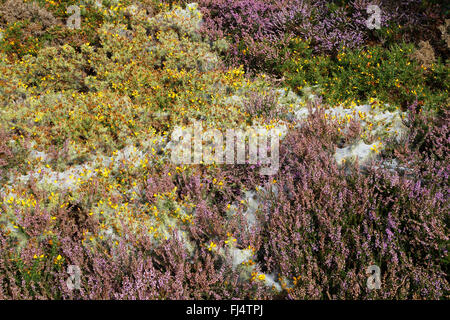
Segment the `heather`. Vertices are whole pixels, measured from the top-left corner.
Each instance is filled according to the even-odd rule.
[[[283,49],[293,38],[299,38],[310,42],[315,54],[324,53],[336,55],[341,48],[357,48],[379,42],[385,45],[389,45],[396,41],[403,39],[411,40],[413,34],[425,32],[429,34],[438,33],[435,16],[439,10],[438,6],[420,1],[400,1],[395,3],[388,1],[379,1],[375,4],[380,5],[382,12],[379,30],[372,30],[366,27],[367,14],[366,9],[370,1],[349,1],[339,4],[340,1],[318,1],[288,0],[279,2],[262,0],[220,1],[205,0],[199,2],[205,17],[203,32],[212,40],[223,36],[231,42],[226,58],[232,63],[243,63],[249,70],[256,69],[273,72],[277,65],[286,61],[294,51]]]
[[[146,0],[62,1],[1,0],[0,5],[0,299],[446,299],[449,293],[449,183],[448,12],[438,1],[376,1],[382,10],[379,30],[366,26],[368,1],[244,0],[202,0],[198,2]],[[192,125],[201,121],[201,130],[246,130],[249,126],[279,130],[279,167],[274,175],[262,175],[263,162],[252,163],[247,153],[244,163],[174,163],[170,155],[177,146],[172,133]],[[381,289],[368,289],[366,269],[373,264],[381,268]],[[67,27],[69,5],[80,6],[81,28]],[[80,288],[69,287],[73,265],[80,268]],[[204,149],[218,150],[213,141],[203,141]]]
[[[370,97],[404,108],[416,99],[440,109],[446,104],[448,76],[446,61],[448,49],[441,34],[444,22],[439,16],[440,6],[419,1],[378,2],[381,8],[380,29],[369,29],[366,25],[368,1],[348,1],[344,4],[322,1],[309,2],[300,0],[277,2],[259,0],[241,1],[205,1],[199,3],[206,20],[202,27],[204,35],[212,41],[222,38],[228,40],[228,50],[222,54],[229,63],[243,66],[248,72],[266,72],[282,78],[293,90],[300,91],[304,87],[317,86],[328,103],[335,104],[345,101],[367,102]],[[423,53],[423,48],[425,44],[427,51]]]
[[[287,290],[289,299],[320,299],[335,298],[339,299],[372,298],[405,299],[429,298],[438,299],[448,286],[446,278],[448,241],[448,192],[441,187],[448,182],[448,175],[442,171],[448,170],[448,161],[437,154],[448,152],[448,128],[445,124],[429,133],[436,138],[428,151],[416,157],[409,156],[408,166],[420,166],[422,170],[416,169],[409,175],[383,168],[375,162],[362,169],[340,167],[330,158],[329,153],[336,145],[328,131],[335,128],[318,123],[322,121],[317,115],[312,123],[287,137],[285,142],[286,152],[282,167],[276,179],[279,192],[269,196],[260,214],[262,218],[260,255],[263,271],[275,272],[293,281],[292,287]],[[385,275],[385,289],[381,292],[368,292],[360,285],[365,277],[364,270],[358,266],[361,261],[369,265],[373,263],[390,270]],[[406,139],[404,148],[410,151],[421,148],[421,144],[415,141],[418,133],[414,132]],[[438,143],[440,139],[447,139],[443,144]]]

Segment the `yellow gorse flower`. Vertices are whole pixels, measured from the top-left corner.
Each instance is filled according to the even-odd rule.
[[[214,249],[217,245],[213,242],[211,241],[208,247],[208,250],[211,251],[213,250],[211,249]]]

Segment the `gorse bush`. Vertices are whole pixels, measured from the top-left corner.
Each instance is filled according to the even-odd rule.
[[[9,130],[0,126],[0,136],[1,140],[0,147],[0,183],[4,183],[8,174],[17,173],[25,173],[29,169],[27,163],[23,160],[29,155],[29,139],[24,137],[21,131],[13,127],[13,128]]]
[[[367,28],[369,1],[243,0],[202,0],[198,2],[146,0],[85,1],[0,1],[0,299],[448,299],[449,289],[449,165],[448,53],[445,9],[434,1],[375,1],[381,8],[380,29]],[[264,161],[253,163],[247,153],[243,164],[173,163],[170,153],[186,141],[171,137],[175,130],[191,129],[195,123],[201,123],[202,129],[194,128],[193,134],[205,134],[210,128],[223,133],[228,129],[247,131],[249,126],[277,130],[279,142],[279,169],[273,176],[260,175]],[[381,290],[368,290],[366,269],[373,264],[381,268]],[[67,27],[69,5],[80,6],[80,29]],[[69,287],[70,266],[80,267],[80,288]],[[222,145],[203,140],[202,149],[215,153]]]
[[[129,137],[134,138],[141,132],[167,132],[171,125],[179,123],[185,118],[198,118],[201,113],[210,115],[212,121],[227,118],[231,120],[239,117],[239,110],[223,104],[217,97],[226,90],[230,96],[235,91],[237,86],[245,81],[243,72],[239,69],[231,69],[221,74],[214,71],[221,66],[219,60],[206,43],[199,41],[194,30],[194,22],[185,24],[173,25],[174,18],[161,14],[148,21],[143,13],[132,22],[133,31],[127,30],[126,25],[106,23],[96,31],[98,39],[97,45],[87,42],[79,47],[66,44],[62,46],[49,46],[39,51],[39,56],[26,55],[10,77],[18,77],[19,89],[36,93],[45,92],[46,96],[36,100],[32,99],[26,103],[20,116],[13,110],[3,119],[13,122],[18,121],[18,127],[26,121],[33,121],[35,125],[30,131],[42,138],[41,143],[56,143],[60,146],[69,138],[86,145],[82,148],[87,152],[95,148],[120,148]],[[180,27],[192,28],[191,33],[177,34]],[[3,62],[3,69],[9,69],[10,65],[5,58]],[[125,107],[118,113],[115,106],[121,104]],[[221,88],[212,86],[221,82]],[[211,109],[211,103],[217,106]],[[170,117],[163,115],[169,112]]]
[[[413,58],[414,46],[410,44],[394,45],[388,51],[379,46],[364,49],[346,50],[341,52],[334,58],[327,56],[311,56],[307,44],[303,43],[297,39],[294,39],[295,56],[282,67],[285,72],[287,81],[293,89],[300,91],[305,87],[316,85],[320,86],[320,92],[329,103],[334,104],[349,101],[365,102],[372,98],[377,98],[382,101],[389,101],[396,106],[406,109],[407,105],[411,104],[416,100],[435,108],[444,108],[446,104],[448,95],[448,75],[446,67],[440,59],[428,66],[421,64]]]

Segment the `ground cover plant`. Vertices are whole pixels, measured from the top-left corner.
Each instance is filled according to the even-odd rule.
[[[188,1],[132,0],[0,0],[0,299],[449,299],[449,148],[449,8],[438,1],[407,0],[403,1],[211,0]],[[263,162],[253,162],[247,153],[242,163],[201,162],[197,163],[174,163],[172,154],[177,145],[172,133],[192,127],[200,122],[202,127],[196,134],[253,128],[275,129],[279,143],[278,169],[272,175],[262,175]],[[379,267],[381,289],[372,289],[367,283],[369,266]],[[380,7],[379,27],[368,27],[369,4]],[[223,146],[203,140],[203,148],[216,151]]]

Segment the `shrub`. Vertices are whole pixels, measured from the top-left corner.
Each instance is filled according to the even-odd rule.
[[[309,41],[315,54],[331,54],[335,56],[343,47],[350,48],[360,48],[370,43],[381,43],[387,47],[391,45],[397,40],[412,41],[412,36],[418,32],[422,34],[437,34],[438,30],[436,24],[439,8],[433,5],[428,12],[420,0],[410,0],[397,2],[385,1],[378,1],[374,4],[380,5],[381,13],[380,30],[370,30],[365,23],[369,17],[366,8],[374,1],[318,1],[310,2],[299,0],[287,0],[280,2],[258,0],[222,1],[203,0],[199,2],[204,16],[203,33],[213,40],[223,37],[229,38],[231,46],[226,55],[228,61],[234,64],[244,64],[247,70],[273,72],[277,71],[277,65],[286,61],[294,52],[283,50],[290,40],[296,37]]]
[[[319,85],[322,94],[330,104],[338,104],[344,102],[354,101],[361,103],[375,97],[383,101],[389,101],[396,106],[405,109],[407,105],[413,103],[416,99],[429,106],[436,109],[443,108],[448,95],[445,91],[448,76],[442,71],[447,67],[439,60],[432,64],[430,69],[411,59],[414,47],[410,44],[394,45],[388,51],[379,46],[366,49],[347,50],[339,53],[335,59],[328,56],[309,56],[307,51],[300,47],[298,54],[282,67],[286,73],[287,83],[295,90],[299,91],[308,86]]]
[[[434,51],[429,42],[425,42],[423,41],[418,44],[420,48],[415,51],[412,56],[417,62],[425,67],[425,68],[430,69],[434,64],[435,60],[435,56]]]
[[[0,6],[0,23],[4,26],[8,24],[13,24],[20,21],[28,21],[32,23],[40,24],[42,29],[46,29],[54,26],[57,22],[54,16],[49,12],[34,2],[30,3],[25,3],[21,0],[16,1],[8,0]]]
[[[390,15],[382,15],[382,28],[376,31],[365,28],[367,1],[273,1],[251,0],[201,2],[204,30],[201,34],[202,15],[195,4],[179,7],[186,1],[104,1],[101,10],[90,0],[82,10],[82,26],[78,31],[59,26],[42,29],[32,21],[6,13],[5,36],[0,45],[0,299],[373,299],[438,299],[448,297],[449,246],[448,229],[448,180],[449,164],[448,61],[443,62],[444,40],[429,39],[430,45],[399,44],[423,20],[425,30],[436,31],[443,22],[413,0],[397,2],[402,11],[395,12],[395,3],[377,0]],[[193,120],[202,120],[204,128],[234,129],[256,124],[272,128],[282,124],[289,132],[281,142],[279,171],[273,176],[260,176],[262,164],[208,165],[173,164],[169,156],[173,126],[189,126]],[[347,161],[338,165],[335,158],[347,145],[351,149],[379,138],[383,148],[381,153],[373,146],[369,162]],[[333,108],[331,104],[372,101],[372,97],[385,100],[393,108],[403,106],[407,113],[379,111],[378,102],[355,109]],[[62,22],[67,18],[66,7],[76,0],[38,1],[40,8]],[[368,292],[366,268],[373,263],[381,267],[382,290]],[[81,289],[72,291],[67,285],[68,267],[74,265],[81,267]],[[275,83],[288,84],[297,92],[308,96],[300,97],[287,88],[273,87]],[[306,111],[311,92],[322,94]],[[392,131],[404,131],[408,126],[410,135],[393,138]],[[127,7],[133,3],[139,8],[133,15]],[[246,70],[265,73],[253,78]],[[38,26],[36,36],[24,37]],[[236,66],[223,64],[221,56]]]
[[[444,297],[449,288],[446,273],[448,269],[448,219],[446,215],[448,204],[446,193],[440,186],[443,177],[423,180],[427,175],[415,170],[412,177],[403,176],[397,172],[372,167],[363,172],[356,167],[338,167],[331,155],[337,143],[330,139],[330,132],[336,129],[324,122],[323,117],[319,112],[306,125],[289,135],[283,143],[280,153],[284,155],[279,173],[275,176],[277,191],[268,197],[264,208],[259,215],[264,222],[261,232],[261,239],[257,248],[263,272],[278,272],[280,279],[289,279],[286,288],[287,297],[294,299],[438,299]],[[367,278],[366,268],[374,263],[381,268],[382,290],[369,291],[364,285]],[[448,126],[436,131],[445,145],[434,145],[432,153],[448,150]],[[448,160],[442,159],[432,164],[434,168],[448,168]],[[432,156],[424,156],[430,161]]]
[[[2,167],[6,167],[8,164],[11,158],[13,157],[11,149],[8,145],[10,139],[9,137],[3,129],[1,129],[0,134],[0,175],[2,172]]]

